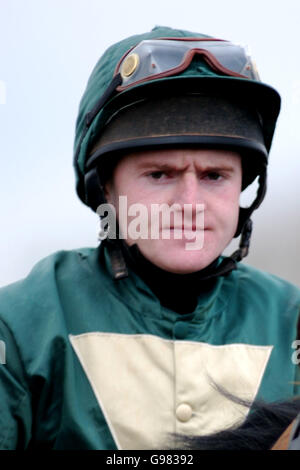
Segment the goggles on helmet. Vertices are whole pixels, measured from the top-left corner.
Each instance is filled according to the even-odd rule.
[[[123,82],[116,88],[120,91],[143,82],[173,75],[180,73],[188,67],[195,55],[200,55],[210,66],[214,70],[225,75],[255,80],[259,80],[259,76],[255,66],[251,58],[244,47],[227,41],[218,39],[196,38],[164,38],[160,39],[144,40],[130,50],[122,57],[115,70],[115,75],[120,74]]]
[[[241,78],[261,81],[254,63],[244,47],[225,40],[210,38],[195,38],[162,38],[142,41],[125,53],[117,65],[111,83],[91,111],[85,117],[86,127],[81,137],[82,141],[89,127],[96,116],[110,99],[116,91],[121,91],[144,82],[175,75],[188,68],[193,58],[197,54],[203,57],[212,69],[224,75]],[[81,148],[79,143],[75,157],[75,161]]]

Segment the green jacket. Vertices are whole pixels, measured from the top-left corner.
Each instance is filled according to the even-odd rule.
[[[0,449],[29,448],[78,449],[135,449],[162,448],[172,432],[202,434],[215,431],[241,418],[245,410],[224,397],[217,389],[218,384],[239,397],[253,400],[256,396],[268,400],[284,399],[299,393],[296,384],[298,367],[292,357],[300,306],[300,290],[285,281],[241,264],[229,276],[219,278],[213,291],[200,296],[197,308],[190,314],[178,314],[163,307],[142,280],[133,273],[126,279],[118,281],[112,279],[105,255],[101,249],[84,249],[67,252],[59,252],[39,262],[27,278],[0,290],[0,340],[5,347],[5,358],[0,365]]]

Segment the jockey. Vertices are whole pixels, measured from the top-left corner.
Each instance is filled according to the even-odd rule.
[[[207,434],[229,426],[246,411],[217,390],[219,385],[234,395],[251,401],[258,397],[268,401],[287,398],[299,394],[297,360],[293,360],[293,345],[297,337],[300,296],[299,288],[275,276],[244,265],[241,261],[248,253],[252,228],[251,216],[265,196],[268,159],[280,106],[280,97],[274,89],[261,82],[253,62],[243,47],[224,40],[186,31],[156,26],[151,32],[128,38],[110,47],[100,59],[93,71],[80,104],[74,149],[74,163],[78,197],[100,217],[99,247],[56,252],[38,263],[26,279],[0,290],[0,339],[5,347],[5,360],[0,366],[0,444],[1,448],[102,449],[158,449],[168,433]],[[240,207],[240,192],[256,181],[257,193],[249,207]],[[234,237],[239,237],[239,248],[230,256],[224,256],[224,250]]]

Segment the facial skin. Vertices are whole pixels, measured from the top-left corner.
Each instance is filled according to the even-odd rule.
[[[187,242],[194,241],[183,236],[179,239],[162,239],[161,235],[158,239],[133,239],[128,236],[127,240],[128,246],[136,243],[144,256],[155,265],[169,272],[185,274],[195,272],[205,268],[220,255],[232,239],[235,233],[238,221],[239,211],[239,200],[242,182],[242,172],[240,155],[234,151],[206,149],[165,149],[131,153],[122,158],[115,168],[111,179],[105,186],[107,201],[114,205],[119,219],[119,196],[127,196],[127,205],[143,203],[151,214],[151,204],[160,204],[165,203],[169,205],[179,204],[182,209],[185,204],[191,204],[192,210],[190,214],[194,229],[196,224],[197,204],[203,204],[204,212],[204,243],[201,249],[187,251],[186,246]],[[131,220],[129,216],[128,226]]]

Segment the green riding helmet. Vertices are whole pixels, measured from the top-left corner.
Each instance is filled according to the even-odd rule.
[[[202,34],[156,26],[151,32],[130,37],[110,47],[100,59],[93,71],[81,101],[76,127],[74,164],[77,182],[77,192],[81,200],[95,211],[104,200],[102,186],[110,174],[118,158],[127,151],[161,148],[195,147],[228,149],[240,152],[243,166],[243,189],[259,176],[259,184],[256,199],[249,208],[241,208],[236,236],[243,234],[244,248],[236,255],[237,261],[247,254],[251,230],[250,215],[262,202],[266,189],[266,169],[274,131],[280,108],[280,96],[273,88],[261,82],[253,62],[243,47],[224,40],[213,38]]]

